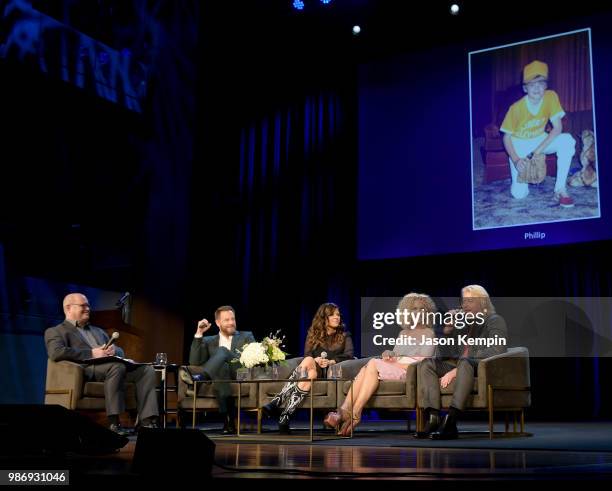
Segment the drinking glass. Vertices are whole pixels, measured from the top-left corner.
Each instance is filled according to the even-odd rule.
[[[165,366],[166,365],[168,360],[167,355],[167,353],[157,353],[155,357],[155,365],[161,366]]]
[[[329,378],[334,379],[341,379],[342,377],[342,367],[339,365],[335,364],[330,367],[329,374]]]

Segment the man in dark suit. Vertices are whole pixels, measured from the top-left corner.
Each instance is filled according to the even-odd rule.
[[[53,361],[69,360],[83,365],[86,381],[104,381],[106,411],[111,430],[124,435],[128,433],[120,426],[119,416],[125,409],[125,382],[135,382],[139,416],[141,427],[157,427],[159,411],[156,392],[157,380],[155,370],[150,366],[133,366],[120,362],[112,362],[96,364],[86,363],[87,360],[115,355],[124,358],[124,351],[114,344],[104,349],[105,344],[110,337],[101,328],[89,325],[90,306],[86,296],[79,293],[71,293],[64,298],[63,307],[66,318],[62,323],[45,331],[45,340],[48,356]]]
[[[236,371],[240,365],[231,361],[238,357],[237,350],[241,350],[246,344],[256,342],[252,332],[240,332],[236,330],[235,310],[230,306],[221,306],[215,312],[215,322],[220,331],[218,335],[203,337],[205,333],[211,328],[211,323],[205,319],[200,320],[191,346],[189,360],[190,366],[189,371],[210,380],[227,380],[236,378]],[[236,414],[236,410],[229,383],[216,383],[212,385],[219,405],[219,410],[224,420],[223,434],[236,433],[234,419]],[[181,378],[190,385],[192,383],[191,374],[181,369]]]
[[[419,405],[424,408],[426,425],[424,431],[415,433],[416,438],[429,438],[437,440],[454,439],[458,437],[457,422],[472,391],[476,370],[480,360],[506,351],[507,336],[506,321],[496,312],[487,292],[481,285],[471,285],[462,288],[462,309],[461,316],[466,319],[465,326],[459,326],[457,312],[452,311],[456,321],[445,325],[443,335],[454,340],[451,351],[438,348],[435,356],[420,363],[418,370]],[[441,391],[454,381],[455,385],[449,410],[444,419],[440,420],[439,412],[441,404]],[[476,344],[478,340],[486,339],[500,342],[489,346]]]

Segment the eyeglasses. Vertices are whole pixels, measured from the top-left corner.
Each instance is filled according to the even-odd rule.
[[[545,88],[547,85],[547,81],[543,80],[539,81],[535,81],[524,84],[528,87],[538,87]]]

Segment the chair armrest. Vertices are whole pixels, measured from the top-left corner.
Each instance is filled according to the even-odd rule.
[[[342,378],[349,379],[354,379],[362,368],[367,364],[372,357],[360,359],[356,358],[339,362],[338,366],[342,368]]]
[[[183,399],[192,397],[192,395],[187,395],[187,389],[194,388],[183,379],[184,373],[189,374],[186,378],[191,381],[191,375],[196,375],[200,374],[204,371],[201,366],[193,365],[183,365],[179,367],[177,374],[178,381],[177,394],[177,402],[181,402]]]
[[[177,403],[180,403],[186,396],[186,391],[188,387],[186,383],[182,380],[181,376],[181,371],[184,370],[182,366],[178,368],[177,377]]]
[[[82,397],[84,378],[84,370],[82,366],[77,363],[65,360],[57,362],[48,359],[45,398],[45,404],[59,404],[70,409],[75,409],[77,405],[77,401]]]
[[[519,390],[530,391],[529,355],[527,349],[516,349],[484,359],[479,362],[477,371],[478,379],[478,390],[480,394],[485,394],[489,385],[496,389]]]
[[[413,396],[416,404],[417,394],[417,389],[418,367],[419,363],[413,363],[409,365],[406,370],[406,395],[410,396],[411,395]]]

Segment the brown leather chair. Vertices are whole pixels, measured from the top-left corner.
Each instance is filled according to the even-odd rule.
[[[105,411],[104,382],[90,382],[85,380],[83,367],[77,363],[66,361],[54,362],[48,358],[45,397],[45,404],[58,404],[71,410],[88,411]],[[126,409],[130,412],[136,413],[137,407],[135,385],[127,382],[126,391]]]

